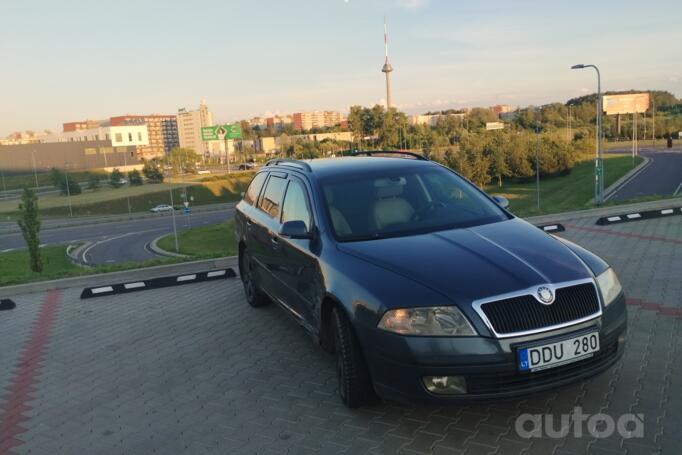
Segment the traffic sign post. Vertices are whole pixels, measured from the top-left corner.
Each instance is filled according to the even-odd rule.
[[[184,202],[184,208],[183,210],[186,215],[187,215],[188,227],[191,228],[191,222],[190,211],[189,202],[190,201],[186,200]]]

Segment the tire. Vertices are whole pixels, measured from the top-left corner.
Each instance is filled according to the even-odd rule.
[[[240,273],[242,282],[244,287],[244,291],[247,302],[253,307],[261,307],[266,305],[271,302],[260,290],[253,270],[254,266],[246,249],[244,249],[240,256]]]
[[[334,308],[332,313],[334,328],[334,337],[336,356],[336,364],[339,395],[343,404],[349,408],[356,408],[371,403],[376,398],[368,368],[359,342],[346,315],[338,308]]]

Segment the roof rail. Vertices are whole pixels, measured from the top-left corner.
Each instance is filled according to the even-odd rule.
[[[294,165],[303,168],[307,172],[313,172],[309,164],[303,161],[294,159],[286,158],[276,158],[270,160],[265,163],[265,166],[277,165],[279,164],[290,165]]]
[[[411,152],[392,150],[368,150],[366,151],[355,151],[351,153],[351,156],[368,156],[370,157],[375,155],[390,154],[400,155],[407,156],[420,160],[429,161],[429,159],[424,156],[417,153]]]

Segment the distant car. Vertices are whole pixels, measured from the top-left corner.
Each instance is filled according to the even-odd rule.
[[[239,165],[238,169],[241,170],[250,170],[255,168],[255,163],[251,162],[246,162],[248,163],[243,163]]]
[[[162,212],[173,211],[173,207],[167,204],[160,204],[150,209],[151,212],[156,213]]]

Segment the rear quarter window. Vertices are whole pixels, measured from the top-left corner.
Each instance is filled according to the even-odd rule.
[[[280,216],[280,209],[284,194],[287,184],[287,180],[273,175],[268,181],[267,186],[261,199],[259,207],[271,217],[278,220]]]
[[[249,204],[254,205],[260,193],[264,183],[267,177],[267,172],[261,172],[256,175],[252,180],[246,192],[245,192],[243,200]]]

